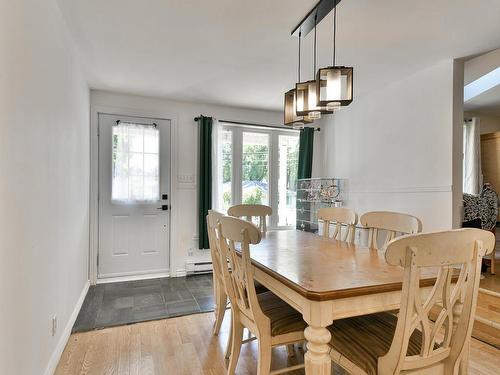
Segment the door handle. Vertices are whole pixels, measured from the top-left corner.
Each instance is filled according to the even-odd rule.
[[[163,210],[165,211],[169,209],[169,205],[161,205],[163,206],[156,208],[159,210]]]

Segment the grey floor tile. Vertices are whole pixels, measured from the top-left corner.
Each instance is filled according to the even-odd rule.
[[[112,307],[116,309],[131,308],[134,306],[134,297],[130,296],[123,296],[125,297],[120,297],[112,299]],[[105,306],[107,305],[103,304],[103,308],[107,307]]]
[[[133,318],[133,312],[131,308],[126,308],[124,309],[104,309],[99,312],[96,322],[96,328],[100,328],[126,324],[131,322]]]
[[[82,330],[94,329],[98,313],[101,307],[103,295],[103,289],[98,286],[91,286],[85,299],[79,314],[75,322],[73,329],[74,332]]]
[[[195,300],[190,300],[192,301],[184,301],[172,303],[170,303],[166,305],[167,309],[167,312],[169,316],[176,316],[188,314],[192,313],[196,313],[201,311],[199,306]]]
[[[178,278],[165,278],[104,284],[97,285],[90,288],[73,328],[73,332],[80,332],[107,327],[194,313],[213,310],[212,274]]]
[[[132,309],[133,313],[133,317],[134,321],[145,321],[155,319],[164,318],[168,316],[167,309],[165,303],[160,305],[152,306],[136,306]]]
[[[156,292],[154,293],[142,294],[137,294],[133,296],[134,306],[135,307],[146,307],[150,306],[163,305],[165,302],[161,292]]]
[[[177,290],[162,290],[164,300],[167,303],[177,302],[194,299],[193,295],[192,294],[189,290],[185,289],[181,289]]]
[[[211,296],[207,297],[197,298],[196,300],[202,312],[203,311],[212,311],[214,308],[214,296]]]

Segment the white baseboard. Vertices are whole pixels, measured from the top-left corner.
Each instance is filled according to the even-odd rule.
[[[176,272],[176,277],[184,277],[188,274],[187,273],[186,269],[178,269]]]
[[[51,356],[48,364],[44,373],[44,375],[53,375],[56,369],[66,345],[70,337],[72,328],[77,318],[82,306],[90,286],[90,281],[87,281],[85,284],[80,296],[72,313],[70,316],[69,320],[65,327],[53,352]]]

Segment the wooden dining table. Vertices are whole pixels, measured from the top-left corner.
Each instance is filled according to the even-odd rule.
[[[251,246],[250,253],[255,279],[266,287],[301,313],[308,326],[305,332],[307,343],[307,351],[305,355],[305,371],[307,375],[331,375],[331,362],[329,345],[331,334],[327,328],[334,320],[384,311],[399,309],[400,304],[403,275],[403,268],[389,265],[385,262],[384,251],[372,249],[331,239],[326,239],[316,234],[295,230],[269,231],[259,244]],[[435,281],[436,274],[432,269],[421,274],[421,293],[423,298],[429,293]],[[467,366],[461,366],[464,374]]]

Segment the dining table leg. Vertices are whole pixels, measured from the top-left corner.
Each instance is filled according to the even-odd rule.
[[[329,344],[331,337],[330,331],[325,327],[309,325],[305,330],[305,337],[307,341],[307,350],[305,354],[305,371],[306,375],[331,375],[331,359],[329,354],[330,350]]]

